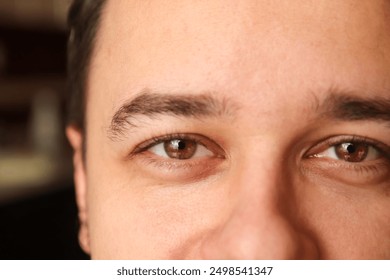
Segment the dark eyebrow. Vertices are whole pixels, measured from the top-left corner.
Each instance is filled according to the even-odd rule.
[[[152,118],[162,114],[173,116],[179,116],[199,118],[200,117],[209,117],[227,115],[231,115],[237,107],[232,105],[225,99],[217,99],[210,93],[206,93],[194,95],[186,94],[158,93],[144,90],[133,99],[125,103],[117,110],[112,118],[108,131],[109,137],[113,139],[119,137],[125,133],[127,127],[137,127],[136,121],[136,117],[140,115],[147,116]],[[342,91],[333,89],[328,92],[324,101],[317,105],[317,109],[321,110],[321,116],[324,117],[344,121],[356,121],[369,120],[390,122],[390,97],[385,97],[373,94],[371,94],[366,97],[351,91]]]
[[[233,107],[228,108],[226,99],[217,99],[210,93],[199,94],[195,95],[185,94],[168,94],[152,92],[144,90],[136,97],[122,105],[115,113],[111,121],[108,131],[110,137],[116,137],[122,135],[124,132],[126,127],[138,127],[135,121],[137,116],[141,115],[149,117],[154,117],[161,114],[173,116],[180,116],[197,118],[202,117],[209,117],[225,115],[231,115]]]
[[[363,95],[350,92],[339,92],[337,91],[330,93],[321,106],[324,110],[323,116],[343,121],[360,121],[365,120],[390,122],[390,97],[385,97],[373,94],[367,94],[367,97],[359,97]]]

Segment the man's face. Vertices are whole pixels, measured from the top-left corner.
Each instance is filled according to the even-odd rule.
[[[90,68],[87,97],[86,159],[82,162],[80,142],[76,132],[69,128],[68,133],[76,150],[76,181],[82,225],[80,235],[83,246],[94,258],[139,259],[250,259],[254,258],[281,259],[319,258],[352,259],[390,258],[390,6],[388,1],[320,1],[316,0],[282,1],[250,0],[232,1],[124,1],[110,0],[105,8]]]

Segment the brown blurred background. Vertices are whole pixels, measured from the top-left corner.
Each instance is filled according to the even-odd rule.
[[[71,151],[64,135],[66,89],[65,91],[66,67],[66,16],[71,0],[0,0],[0,259],[82,259],[86,258],[79,248],[77,241],[77,214],[74,198],[72,178]]]

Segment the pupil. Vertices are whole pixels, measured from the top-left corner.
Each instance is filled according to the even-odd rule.
[[[185,145],[186,146],[184,141],[178,141],[177,146],[178,149],[181,150],[185,149]]]
[[[350,153],[355,153],[356,152],[356,148],[353,144],[349,144],[347,147],[347,151]]]

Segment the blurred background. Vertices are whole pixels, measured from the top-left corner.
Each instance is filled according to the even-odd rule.
[[[74,196],[72,177],[71,150],[64,135],[66,93],[65,89],[66,69],[66,16],[71,0],[0,0],[0,259],[84,259],[88,257],[82,253],[77,241],[77,214]]]

